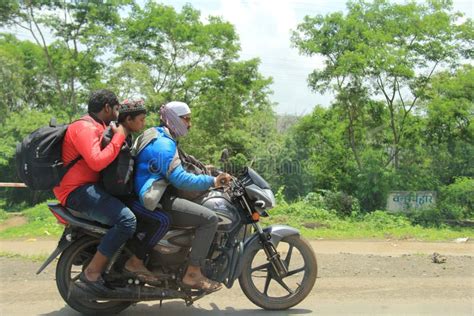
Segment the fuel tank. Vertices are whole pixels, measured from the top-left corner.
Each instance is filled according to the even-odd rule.
[[[219,219],[217,231],[221,232],[229,232],[233,230],[239,223],[241,219],[238,209],[231,203],[227,195],[219,192],[214,192],[214,194],[210,194],[201,204],[211,210],[215,211]]]

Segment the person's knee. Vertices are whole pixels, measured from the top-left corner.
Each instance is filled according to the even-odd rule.
[[[122,212],[120,220],[117,226],[124,234],[128,235],[129,238],[132,237],[136,230],[137,224],[137,220],[135,214],[127,208],[128,212],[126,211]]]

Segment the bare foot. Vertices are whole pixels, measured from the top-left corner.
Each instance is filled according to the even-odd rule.
[[[184,276],[182,281],[185,286],[193,289],[197,289],[202,290],[206,292],[213,292],[219,290],[222,286],[221,284],[215,281],[213,281],[207,278],[201,274],[193,273],[186,273],[186,275]]]
[[[141,281],[147,283],[151,283],[159,281],[159,280],[151,271],[147,269],[143,263],[143,261],[139,259],[134,256],[133,256],[125,263],[124,270],[124,271],[133,274]]]

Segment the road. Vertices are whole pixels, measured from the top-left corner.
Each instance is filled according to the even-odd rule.
[[[266,312],[253,305],[241,291],[237,283],[230,289],[224,289],[198,301],[191,307],[186,307],[182,301],[176,300],[164,302],[161,308],[158,302],[140,303],[124,311],[121,315],[205,315],[382,315],[474,315],[474,243],[430,243],[403,241],[328,241],[323,240],[310,242],[317,255],[319,268],[318,280],[310,295],[301,303],[293,309],[282,312]],[[0,315],[46,315],[50,316],[79,315],[64,303],[57,291],[54,280],[54,265],[49,266],[41,275],[34,275],[40,263],[16,258],[0,258],[0,274],[2,285],[0,289]],[[0,241],[0,251],[14,252],[24,254],[44,254],[55,248],[55,241],[47,240],[35,241]],[[433,263],[430,256],[434,251],[446,256],[447,261],[441,265]]]

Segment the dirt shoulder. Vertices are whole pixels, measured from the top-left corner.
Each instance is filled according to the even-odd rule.
[[[445,255],[455,256],[474,255],[474,242],[470,240],[464,243],[448,242],[424,242],[400,240],[402,241],[390,240],[377,241],[371,240],[311,240],[310,242],[316,254],[359,254],[364,255],[375,254],[379,256],[399,256],[411,254],[425,254],[429,255],[435,252]],[[54,239],[28,239],[26,240],[0,240],[0,252],[6,252],[15,253],[23,255],[42,255],[49,254],[56,248],[58,240]]]
[[[472,255],[461,254],[459,247],[454,247],[455,256],[446,254],[446,262],[442,264],[433,263],[429,254],[423,254],[419,251],[421,246],[431,252],[438,243],[432,244],[419,243],[405,247],[398,245],[395,249],[406,249],[417,252],[411,254],[395,255],[340,253],[331,253],[342,249],[356,251],[390,250],[393,245],[389,245],[385,242],[328,242],[317,241],[312,243],[317,253],[318,265],[318,279],[311,293],[305,300],[289,311],[273,312],[264,311],[253,305],[240,290],[237,282],[232,289],[224,289],[200,300],[193,307],[186,307],[182,301],[176,300],[163,302],[163,307],[157,302],[140,303],[119,314],[125,316],[133,316],[148,315],[157,313],[170,316],[197,315],[236,315],[241,316],[260,315],[437,315],[473,315],[474,291],[474,259]],[[40,263],[18,258],[0,258],[0,278],[2,282],[0,289],[0,314],[19,316],[27,315],[72,316],[80,315],[66,305],[58,293],[54,279],[55,263],[51,264],[42,274],[35,275]],[[48,245],[48,241],[40,241],[38,245]],[[24,243],[30,248],[33,242]]]

